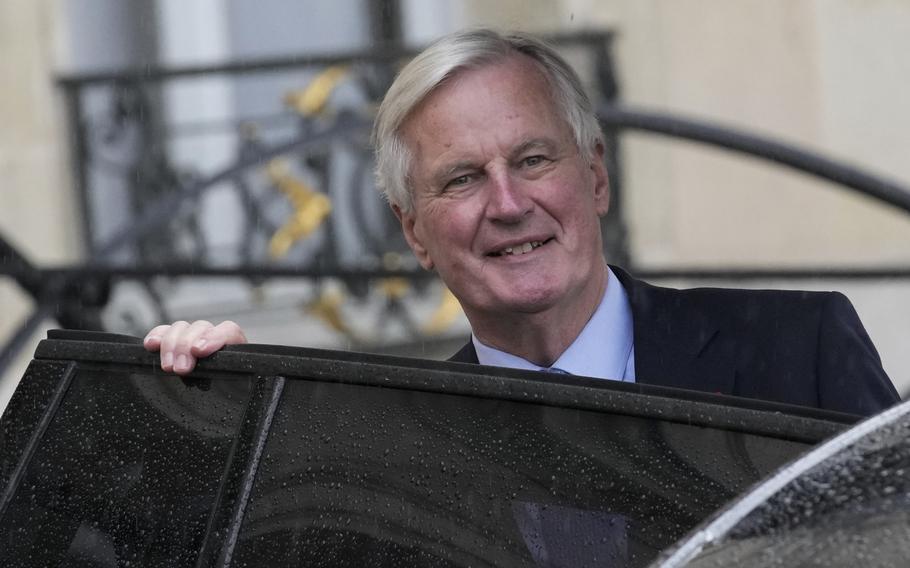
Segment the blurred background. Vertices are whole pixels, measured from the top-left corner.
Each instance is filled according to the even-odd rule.
[[[0,408],[4,407],[36,345],[49,327],[75,327],[142,335],[155,324],[180,319],[232,319],[244,326],[251,341],[445,358],[464,342],[470,331],[455,302],[434,276],[421,272],[405,246],[392,216],[373,188],[368,133],[375,107],[398,68],[411,54],[444,33],[475,24],[531,31],[551,40],[578,69],[604,116],[615,202],[604,226],[608,259],[658,284],[840,290],[852,299],[901,394],[910,388],[910,193],[910,3],[900,0],[501,0],[497,2],[460,0],[6,0],[0,6],[0,295]],[[814,175],[692,139],[722,140],[816,170]]]

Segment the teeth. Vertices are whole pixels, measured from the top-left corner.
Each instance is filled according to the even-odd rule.
[[[502,250],[498,255],[518,255],[525,254],[542,245],[543,243],[540,241],[532,241],[513,247],[508,247]]]

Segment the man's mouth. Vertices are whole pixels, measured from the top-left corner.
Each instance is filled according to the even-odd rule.
[[[491,252],[488,256],[496,257],[507,256],[514,256],[526,254],[539,247],[551,241],[552,237],[543,241],[531,241],[502,249],[502,250]]]

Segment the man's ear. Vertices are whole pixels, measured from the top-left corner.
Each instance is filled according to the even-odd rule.
[[[594,175],[594,203],[598,216],[602,217],[606,215],[609,209],[610,199],[610,190],[609,177],[605,162],[605,147],[603,142],[598,141],[595,145],[591,158],[591,168]]]
[[[422,267],[427,270],[433,270],[434,264],[427,250],[423,244],[423,240],[419,233],[420,232],[416,227],[416,213],[413,209],[408,212],[403,212],[398,205],[392,204],[391,206],[394,213],[401,225],[406,241],[418,260]]]

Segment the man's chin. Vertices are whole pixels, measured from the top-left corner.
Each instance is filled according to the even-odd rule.
[[[532,291],[513,291],[513,293],[500,297],[491,311],[499,312],[512,315],[517,314],[533,315],[546,311],[553,307],[563,295],[554,290],[534,290]]]

